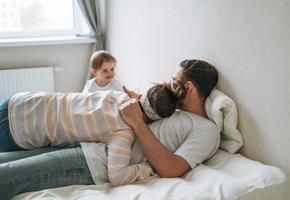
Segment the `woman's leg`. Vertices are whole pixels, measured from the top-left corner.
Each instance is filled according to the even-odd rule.
[[[15,143],[11,137],[10,129],[9,128],[8,109],[9,99],[5,99],[7,100],[3,100],[0,104],[0,152],[4,152],[20,150],[23,148],[18,147]]]
[[[30,150],[14,151],[8,152],[4,152],[0,153],[0,164],[13,161],[30,157],[45,153],[47,153],[59,150],[73,148],[78,147],[81,145],[79,144],[73,144],[63,147],[44,147]]]
[[[31,191],[36,191],[44,189],[59,187],[76,184],[85,184],[83,185],[94,184],[83,153],[81,147],[72,148],[64,149],[47,153],[43,153],[38,155],[9,162],[0,164],[0,188],[1,200],[7,200],[18,194]]]

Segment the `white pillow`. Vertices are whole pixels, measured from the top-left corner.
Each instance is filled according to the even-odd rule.
[[[237,199],[249,193],[253,193],[265,198],[265,195],[269,195],[268,191],[274,191],[270,189],[274,186],[279,186],[274,189],[281,187],[281,183],[284,183],[286,179],[285,175],[282,170],[274,166],[266,165],[258,161],[249,159],[240,154],[232,154],[219,149],[214,156],[204,163],[200,165],[194,170],[185,175],[185,179],[191,182],[193,181],[205,186],[210,194],[214,194],[214,198],[208,198],[211,199]],[[266,189],[262,191],[258,189]],[[276,198],[268,198],[272,200]],[[278,195],[274,194],[272,195],[276,196]]]
[[[230,153],[235,153],[244,145],[242,136],[237,128],[237,110],[235,102],[229,97],[222,92],[216,89],[214,89],[206,100],[205,105],[205,110],[207,115],[219,128],[221,132],[221,137],[220,148]]]

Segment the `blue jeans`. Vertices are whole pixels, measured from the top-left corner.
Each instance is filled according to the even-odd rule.
[[[20,193],[65,186],[76,184],[86,185],[94,183],[87,165],[84,155],[80,146],[78,145],[71,145],[66,147],[48,147],[30,150],[26,150],[10,152],[0,153],[0,200],[8,200]]]
[[[22,150],[22,148],[15,144],[14,140],[13,140],[10,132],[8,116],[8,110],[9,98],[5,100],[3,100],[0,104],[0,152],[6,152],[11,151]]]

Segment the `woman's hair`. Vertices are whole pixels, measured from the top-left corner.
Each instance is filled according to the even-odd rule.
[[[181,81],[183,84],[187,81],[191,81],[197,88],[199,95],[204,102],[206,98],[207,98],[212,90],[216,85],[218,80],[218,73],[215,67],[205,61],[192,59],[193,60],[185,60],[180,63],[180,67],[182,68],[181,74]]]
[[[174,113],[175,109],[180,107],[181,103],[181,99],[185,96],[186,92],[179,90],[173,91],[170,86],[171,85],[167,83],[159,84],[161,83],[157,84],[156,84],[147,91],[147,97],[149,101],[151,108],[161,117],[167,117]]]
[[[113,57],[108,51],[100,50],[102,51],[97,51],[93,53],[90,59],[90,67],[97,70],[101,68],[102,64],[105,62],[112,62],[116,63],[116,61],[115,57]]]

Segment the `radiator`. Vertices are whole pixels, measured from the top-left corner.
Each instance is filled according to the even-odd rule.
[[[54,67],[50,66],[46,67],[40,67],[26,68],[6,69],[0,70],[0,100],[1,100],[6,97],[9,97],[13,95],[18,92],[33,91],[42,91],[53,92],[54,90]]]

